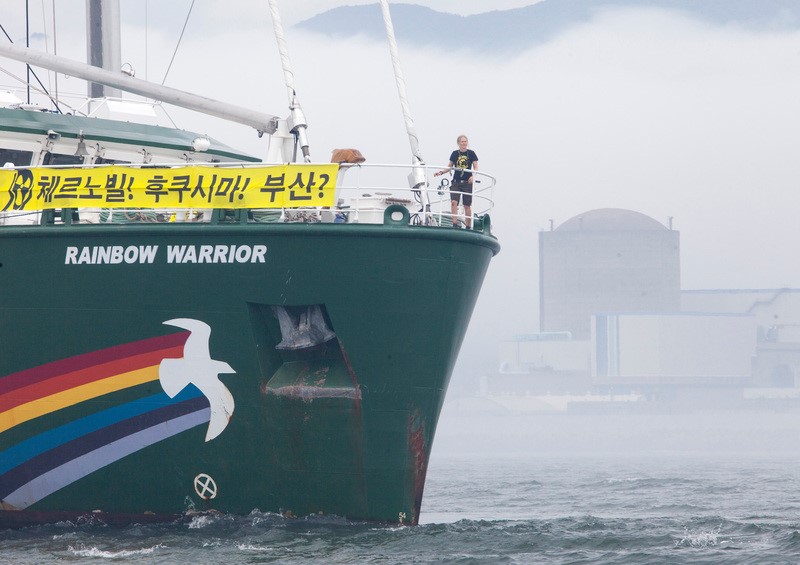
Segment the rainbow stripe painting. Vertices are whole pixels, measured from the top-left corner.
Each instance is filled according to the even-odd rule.
[[[22,510],[91,473],[142,449],[197,426],[208,424],[211,416],[208,399],[194,386],[189,385],[172,398],[162,391],[119,403],[105,401],[109,396],[159,379],[159,365],[163,359],[183,358],[183,349],[190,332],[182,332],[129,343],[49,363],[0,378],[0,509]],[[67,422],[55,417],[61,410],[85,408],[83,417]],[[35,434],[14,433],[24,425],[37,430]],[[45,425],[52,420],[53,428]]]

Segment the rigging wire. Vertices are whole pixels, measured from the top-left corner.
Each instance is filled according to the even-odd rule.
[[[144,13],[145,23],[144,27],[145,45],[145,52],[144,56],[145,60],[145,80],[148,80],[148,59],[149,55],[148,38],[149,25],[148,20],[148,8],[149,0],[145,0],[144,7]]]
[[[29,2],[30,1],[26,0],[25,4],[26,22],[26,47],[29,48],[30,46],[29,19]],[[31,68],[29,64],[26,64],[27,72],[27,103],[31,104],[30,88]]]
[[[57,56],[57,35],[56,12],[56,7],[55,0],[52,0],[52,9],[53,15],[52,19],[53,25],[53,33],[54,55]],[[54,95],[55,99],[58,99],[58,74],[56,71],[54,74],[54,82],[55,86]]]
[[[45,52],[49,54],[49,45],[47,29],[46,13],[45,4],[45,0],[41,0],[42,22],[42,27],[44,31]],[[48,87],[51,87],[51,74],[49,70],[47,73]]]
[[[0,29],[6,37],[8,39],[9,43],[14,43],[13,41],[1,23],[0,25]]]
[[[180,35],[171,59],[161,84],[164,85],[171,68],[180,45],[189,20],[195,1],[193,0],[190,6]]]
[[[61,114],[62,112],[57,99],[52,96],[39,78],[35,71],[29,67],[31,65],[26,65],[30,77],[31,73],[41,87],[41,89],[32,88],[36,91],[47,96],[54,105],[56,109],[57,113]],[[31,88],[30,79],[26,80],[20,77],[15,76],[10,72],[0,67],[0,70],[23,84],[26,84],[28,89],[28,101],[30,101],[30,90]],[[11,44],[15,44],[4,27],[0,23],[0,29]]]
[[[56,107],[58,113],[63,113],[56,99],[52,97],[39,80],[34,71],[34,76],[42,87],[43,88],[37,88],[34,86],[29,85],[29,87],[37,93],[47,96]],[[15,80],[25,85],[26,80],[22,77],[16,75],[1,66],[0,71]],[[62,104],[74,113],[76,109],[62,102]]]

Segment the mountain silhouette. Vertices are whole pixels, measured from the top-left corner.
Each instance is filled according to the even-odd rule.
[[[448,49],[507,53],[526,49],[546,42],[576,25],[587,22],[605,10],[630,8],[668,10],[712,25],[725,26],[736,26],[753,31],[790,31],[800,28],[800,0],[545,0],[526,7],[465,16],[437,11],[413,4],[395,4],[391,6],[393,23],[399,42],[419,46],[436,46]],[[295,27],[334,38],[366,37],[370,39],[383,40],[385,31],[379,4],[354,6],[345,6],[333,9],[298,23]]]

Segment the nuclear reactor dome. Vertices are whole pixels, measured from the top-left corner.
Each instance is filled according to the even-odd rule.
[[[539,242],[540,280],[540,331],[571,331],[575,339],[589,339],[591,315],[603,312],[675,312],[680,310],[680,272],[679,233],[644,214],[630,210],[609,208],[589,211],[575,216],[551,231],[540,232]]]

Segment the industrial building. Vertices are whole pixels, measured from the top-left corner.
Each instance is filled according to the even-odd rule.
[[[590,316],[597,312],[675,312],[680,310],[680,262],[679,233],[641,213],[619,209],[599,209],[574,217],[551,231],[539,232],[540,295],[540,332],[569,331],[576,340],[590,339]]]
[[[680,232],[639,212],[617,209],[589,210],[539,235],[540,298],[540,332],[518,336],[500,345],[500,371],[484,380],[484,394],[496,396],[524,396],[538,399],[565,395],[593,399],[624,395],[626,399],[669,400],[697,395],[714,396],[736,402],[763,399],[800,399],[800,289],[727,289],[683,290],[680,284]]]

